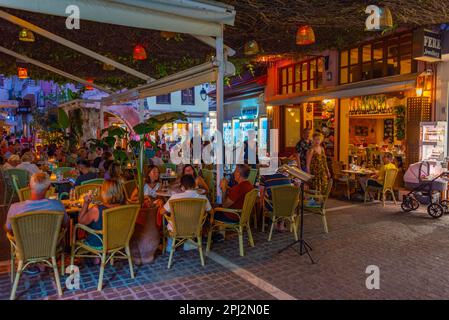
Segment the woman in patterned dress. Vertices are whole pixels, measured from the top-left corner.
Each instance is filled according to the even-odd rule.
[[[322,145],[323,137],[321,133],[314,133],[312,140],[312,146],[307,153],[307,172],[314,176],[309,185],[311,189],[319,191],[321,194],[325,194],[329,180],[331,177],[329,169],[328,169],[325,151]]]

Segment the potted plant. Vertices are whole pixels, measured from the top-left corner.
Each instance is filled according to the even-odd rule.
[[[159,231],[156,226],[156,218],[157,210],[153,207],[148,208],[144,207],[144,185],[145,145],[147,142],[152,144],[154,148],[158,148],[155,144],[149,137],[149,133],[159,131],[163,125],[178,120],[186,120],[185,114],[181,112],[170,112],[154,116],[143,122],[133,127],[133,133],[120,127],[111,127],[104,129],[102,133],[104,136],[101,140],[91,139],[91,146],[98,147],[103,147],[106,145],[112,148],[123,138],[127,141],[130,152],[126,152],[123,150],[113,150],[114,159],[123,166],[131,162],[136,163],[136,173],[135,178],[137,183],[139,203],[142,205],[139,215],[139,221],[136,226],[132,241],[132,247],[133,257],[138,264],[143,263],[149,263],[153,261],[155,252],[159,244]]]

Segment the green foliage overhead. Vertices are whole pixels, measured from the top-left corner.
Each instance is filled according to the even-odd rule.
[[[69,128],[70,124],[69,116],[67,114],[63,108],[59,108],[58,111],[58,121],[59,127],[65,130],[65,129]]]

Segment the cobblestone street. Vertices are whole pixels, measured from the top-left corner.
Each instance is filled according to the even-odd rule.
[[[333,200],[329,203],[328,221],[329,233],[324,235],[319,216],[305,216],[305,238],[313,248],[312,254],[317,264],[312,265],[307,256],[301,256],[293,249],[289,249],[280,254],[276,252],[293,241],[292,233],[275,233],[271,242],[267,242],[268,233],[255,232],[255,248],[246,247],[246,257],[238,256],[238,241],[235,235],[228,234],[226,241],[213,246],[204,268],[200,264],[197,251],[177,251],[174,258],[174,264],[169,271],[166,267],[168,255],[158,256],[153,264],[136,268],[136,279],[130,279],[127,263],[115,263],[114,267],[108,266],[105,273],[105,284],[102,292],[96,292],[99,267],[81,266],[81,289],[72,291],[65,289],[62,299],[268,299],[426,299],[449,298],[449,276],[444,272],[449,258],[448,239],[449,215],[437,220],[430,218],[423,208],[412,214],[402,213],[399,206],[388,204],[384,210],[379,202],[365,205]],[[18,299],[58,299],[51,272],[43,272],[39,275],[22,277],[18,291]],[[3,261],[0,268],[0,299],[8,299],[11,288],[8,261]],[[367,265],[377,265],[380,269],[380,290],[368,290],[365,285]],[[60,280],[65,286],[65,277]]]

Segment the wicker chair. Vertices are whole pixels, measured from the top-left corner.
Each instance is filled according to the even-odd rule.
[[[385,203],[386,197],[387,192],[390,192],[394,201],[395,205],[397,204],[393,189],[398,171],[398,169],[387,169],[385,172],[384,182],[382,186],[380,187],[368,186],[367,184],[365,187],[364,202],[366,203],[368,193],[371,192],[377,192],[379,196],[379,200],[380,199],[380,195],[382,195],[382,201],[383,207],[385,207]]]
[[[71,263],[73,266],[75,257],[92,258],[100,258],[101,262],[99,278],[97,290],[101,292],[103,285],[103,278],[105,266],[110,261],[112,265],[114,259],[128,259],[131,278],[135,279],[129,243],[134,230],[135,223],[140,207],[139,205],[125,205],[109,209],[103,210],[103,227],[102,231],[94,230],[82,224],[76,224],[73,234],[71,257]],[[102,243],[102,248],[96,248],[89,246],[84,240],[76,240],[77,230],[80,229],[88,233],[96,236]]]
[[[18,190],[19,201],[21,202],[32,199],[31,198],[31,189],[30,187],[26,187]],[[58,196],[54,187],[50,187],[46,194],[46,198],[48,198],[52,196]]]
[[[171,215],[164,215],[165,220],[170,222],[172,226],[172,231],[167,230],[168,236],[172,238],[170,254],[168,264],[168,268],[171,267],[173,256],[175,249],[181,245],[186,241],[196,239],[196,243],[199,253],[202,267],[205,265],[202,247],[202,227],[206,219],[206,213],[205,208],[207,201],[206,199],[178,199],[174,200],[170,200],[169,203],[171,211]]]
[[[136,204],[139,202],[137,201],[133,201],[131,198],[131,196],[133,192],[137,186],[136,180],[129,180],[122,184],[122,186],[126,201],[127,204]]]
[[[89,191],[97,192],[97,198],[99,197],[101,190],[102,185],[100,184],[89,184],[85,185],[75,186],[75,195],[78,200],[83,194],[90,192]]]
[[[18,195],[18,189],[26,187],[29,183],[30,175],[28,171],[22,169],[18,169],[14,168],[12,169],[8,169],[4,170],[4,177],[7,188],[6,186],[5,190],[14,190],[17,192],[11,192],[9,199],[5,202],[8,202],[8,206],[10,205],[14,198],[15,193],[16,194]],[[17,178],[13,178],[14,175]]]
[[[274,225],[279,221],[286,220],[290,222],[293,229],[294,235],[295,240],[298,240],[296,217],[297,217],[297,209],[299,202],[299,198],[300,190],[298,187],[287,185],[284,186],[277,186],[271,187],[272,201],[265,199],[265,203],[266,202],[272,206],[272,211],[268,211],[267,213],[270,217],[272,222],[271,225],[270,232],[268,237],[268,241],[271,241],[272,235],[274,229]]]
[[[250,172],[248,177],[248,181],[253,185],[255,185],[257,179],[258,173],[258,169],[250,169]]]
[[[226,231],[237,231],[239,238],[239,242],[240,256],[244,256],[243,236],[243,232],[246,227],[247,230],[250,246],[254,247],[254,243],[251,231],[250,224],[250,217],[256,202],[257,194],[258,192],[256,188],[246,194],[242,210],[238,210],[225,208],[215,208],[214,211],[217,212],[227,212],[235,214],[240,218],[236,223],[232,223],[216,220],[213,217],[211,220],[211,226],[209,230],[208,236],[207,247],[206,251],[208,252],[210,248],[213,229],[220,229]]]
[[[56,168],[53,171],[56,175],[61,174],[63,175],[74,170],[74,168],[70,167],[61,166]]]
[[[209,198],[213,204],[214,202],[215,204],[216,194],[216,190],[215,179],[214,174],[212,170],[204,169],[202,171],[203,177],[205,181],[208,186],[209,190]]]
[[[325,194],[320,194],[315,191],[311,190],[305,191],[305,198],[310,198],[314,199],[318,206],[314,207],[308,207],[306,204],[304,207],[304,211],[307,212],[320,215],[322,218],[323,225],[325,233],[328,233],[328,228],[326,216],[326,206],[330,193],[332,189],[333,181],[331,178],[328,183],[327,188]],[[298,222],[296,223],[299,223],[299,219]]]
[[[45,263],[53,268],[58,295],[62,296],[62,291],[57,266],[56,258],[59,249],[61,256],[61,270],[64,270],[64,250],[59,245],[64,237],[61,237],[61,227],[64,215],[63,212],[43,211],[34,211],[36,212],[25,213],[12,217],[11,222],[13,234],[8,233],[8,237],[11,245],[11,277],[14,281],[10,297],[11,301],[15,299],[17,289],[21,274],[29,265],[39,263]],[[17,272],[14,279],[15,259],[18,260]]]
[[[94,184],[99,184],[99,185],[103,184],[104,180],[103,178],[99,178],[95,179],[87,180],[83,182],[81,182],[82,187],[83,185]]]
[[[337,190],[338,186],[343,186],[346,193],[346,197],[347,197],[349,201],[351,198],[351,185],[355,185],[355,181],[351,179],[349,175],[345,174],[342,172],[343,164],[341,161],[335,161],[337,162],[333,162],[333,172],[334,186]]]

